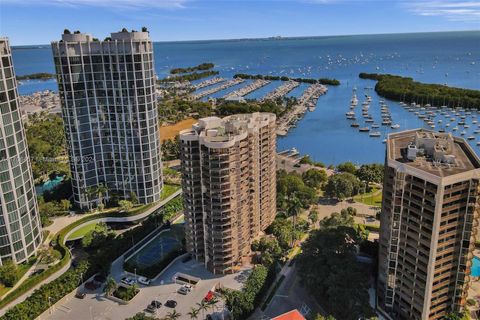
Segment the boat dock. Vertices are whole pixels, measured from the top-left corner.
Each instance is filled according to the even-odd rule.
[[[313,84],[307,88],[299,99],[297,104],[288,112],[283,116],[277,120],[277,135],[281,136],[285,136],[290,128],[296,126],[296,122],[302,117],[309,108],[314,108],[317,102],[319,97],[327,92],[328,88],[326,86],[319,84]]]
[[[235,98],[242,97],[270,83],[272,81],[260,79],[238,89],[227,94],[222,98],[226,99],[230,99]]]
[[[295,81],[287,81],[276,88],[276,89],[269,93],[264,96],[261,100],[261,101],[268,100],[275,100],[284,96],[295,88],[299,86],[300,83]]]
[[[214,78],[203,81],[197,84],[192,86],[192,88],[196,90],[222,82],[226,80],[225,78],[218,77],[214,77]]]
[[[243,79],[237,78],[225,82],[222,84],[195,94],[191,95],[192,99],[200,99],[204,97],[208,96],[217,92],[228,88],[233,86],[244,82],[245,80]]]

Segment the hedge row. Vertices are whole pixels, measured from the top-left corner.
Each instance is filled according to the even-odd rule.
[[[43,285],[38,289],[23,302],[16,305],[5,313],[0,319],[5,320],[25,320],[34,319],[39,316],[48,309],[50,305],[55,303],[61,299],[67,294],[74,290],[80,283],[83,275],[86,279],[92,275],[93,275],[89,270],[89,266],[88,262],[83,262],[76,268],[72,268],[50,283]]]

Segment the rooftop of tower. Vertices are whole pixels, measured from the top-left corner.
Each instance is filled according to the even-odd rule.
[[[123,41],[138,40],[136,41],[145,40],[149,40],[149,31],[127,31],[123,30],[118,32],[112,32],[109,37],[104,41]],[[67,42],[93,42],[93,41],[97,42],[99,41],[90,34],[86,33],[77,32],[71,33],[62,33],[62,41]]]
[[[387,149],[387,156],[389,160],[394,160],[415,168],[440,177],[444,177],[480,168],[480,160],[468,143],[462,138],[452,136],[451,133],[441,133],[429,130],[421,129],[415,129],[391,134],[388,136]]]
[[[250,114],[241,114],[233,115],[223,118],[213,116],[199,119],[198,123],[194,124],[191,129],[184,130],[180,132],[180,135],[184,137],[189,136],[200,138],[205,142],[223,142],[232,141],[238,138],[245,137],[249,130],[253,130],[277,119],[273,113],[262,113],[258,112]]]

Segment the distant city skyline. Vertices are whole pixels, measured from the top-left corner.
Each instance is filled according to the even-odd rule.
[[[338,0],[277,0],[247,1],[159,0],[47,0],[43,1],[27,0],[21,2],[14,0],[0,0],[0,34],[9,37],[12,45],[32,45],[47,44],[56,39],[65,28],[90,33],[99,38],[107,37],[110,31],[123,28],[139,30],[143,25],[148,28],[154,41],[216,40],[248,38],[263,38],[275,36],[293,37],[399,33],[480,30],[480,1],[463,0],[428,1]]]

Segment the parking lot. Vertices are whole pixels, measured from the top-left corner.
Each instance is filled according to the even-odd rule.
[[[206,270],[203,265],[191,260],[185,263],[180,259],[169,268],[148,287],[140,285],[140,292],[126,305],[121,305],[105,297],[101,287],[93,293],[88,291],[84,299],[79,299],[72,296],[66,301],[62,301],[56,304],[52,309],[52,315],[48,314],[41,319],[55,319],[59,320],[76,319],[88,319],[103,320],[124,319],[134,315],[139,312],[143,312],[152,300],[158,300],[163,304],[168,300],[174,300],[178,303],[175,310],[182,315],[179,319],[190,319],[187,313],[200,302],[215,285],[219,283],[228,288],[239,289],[246,278],[244,275],[245,271],[236,274],[223,276],[214,275]],[[178,272],[186,274],[202,279],[192,291],[185,296],[176,292],[182,285],[174,283],[173,276]],[[156,317],[161,318],[174,309],[163,306],[157,312]],[[118,282],[124,274],[116,274],[115,278]]]

